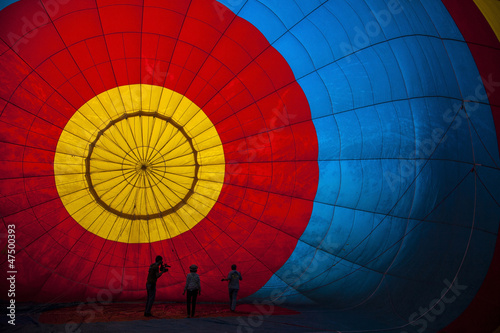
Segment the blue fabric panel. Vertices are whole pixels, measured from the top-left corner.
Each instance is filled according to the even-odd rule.
[[[308,52],[310,52],[304,46],[297,38],[297,37],[290,33],[288,33],[276,41],[275,46],[276,48],[281,50],[281,54],[286,58],[289,64],[294,70],[294,75],[298,78],[302,78],[302,77],[316,74],[313,60]]]
[[[338,200],[338,196],[340,191],[341,179],[340,175],[338,171],[341,167],[339,161],[332,160],[334,161],[318,161],[320,179],[329,179],[329,183],[319,183],[316,197],[315,201],[317,202],[333,204]]]
[[[308,97],[309,107],[310,105],[312,119],[316,119],[320,117],[331,115],[333,113],[331,97],[328,93],[324,82],[317,72],[314,72],[298,80],[302,87],[304,87],[304,92]]]
[[[330,305],[338,310],[356,306],[356,311],[383,319],[385,326],[374,328],[387,330],[402,327],[408,331],[416,328],[408,325],[409,316],[441,293],[447,282],[456,278],[470,287],[435,323],[428,322],[430,330],[438,330],[458,316],[473,298],[488,268],[498,229],[500,188],[499,159],[496,133],[488,100],[475,62],[459,30],[443,4],[432,0],[344,0],[318,1],[296,0],[285,6],[278,0],[249,0],[237,8],[239,15],[256,26],[288,62],[308,100],[319,146],[318,162],[319,180],[313,211],[309,223],[289,260],[254,297],[261,299],[277,291],[289,300]],[[375,329],[365,321],[359,328]]]
[[[18,1],[20,0],[2,0],[0,3],[0,10],[1,10],[6,7],[13,3],[17,2]]]
[[[272,11],[268,7],[262,3],[258,1],[247,1],[244,6],[239,13],[239,15],[251,22],[262,33],[263,33],[268,40],[271,44],[275,42],[280,36],[284,34],[287,30],[282,20]]]
[[[329,42],[321,31],[316,27],[312,21],[308,20],[303,20],[294,27],[291,32],[303,46],[307,51],[309,56],[314,64],[315,68],[319,68],[327,64],[331,63],[334,59]]]

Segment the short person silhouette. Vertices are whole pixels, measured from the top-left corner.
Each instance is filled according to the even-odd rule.
[[[195,312],[197,295],[201,295],[201,289],[200,278],[197,272],[198,267],[195,265],[190,265],[190,272],[186,278],[186,284],[184,290],[183,295],[187,292],[187,317],[189,318],[195,316]]]

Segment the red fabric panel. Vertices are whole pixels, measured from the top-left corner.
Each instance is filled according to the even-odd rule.
[[[268,197],[268,201],[264,211],[261,219],[263,223],[268,225],[277,229],[281,229],[283,224],[286,219],[288,211],[289,211],[292,199],[291,197],[284,195],[269,193]]]
[[[75,109],[75,110],[81,107],[85,102],[85,101],[79,93],[75,88],[70,81],[68,81],[60,87],[59,87],[58,91],[71,106],[71,107]],[[54,104],[53,107],[57,107]]]
[[[2,69],[0,72],[0,79],[3,84],[0,87],[0,97],[8,100],[11,96],[16,87],[21,84],[24,79],[31,71],[28,65],[11,50],[10,50],[3,53],[0,57],[0,69]],[[10,69],[14,69],[12,74],[8,75],[6,74],[11,72],[7,71],[8,67]]]
[[[211,52],[211,56],[215,57],[219,61],[229,68],[233,74],[237,74],[248,64],[253,60],[243,47],[237,43],[233,40],[225,36],[223,36],[219,41],[215,49]]]
[[[24,210],[29,209],[30,205],[25,194],[13,194],[11,195],[3,195],[0,199],[0,208],[4,215],[6,216],[18,213]],[[2,180],[0,183],[3,186],[13,186],[13,183]]]
[[[11,97],[9,102],[24,110],[30,110],[30,113],[36,114],[44,102],[38,98],[34,95],[22,87],[18,87],[15,91]]]
[[[80,70],[85,70],[92,67],[94,64],[94,62],[91,56],[90,52],[89,47],[86,42],[81,42],[69,47],[69,49],[70,53],[74,60],[75,60],[76,64]]]
[[[181,1],[174,1],[154,0],[144,0],[144,6],[147,7],[152,7],[168,9],[183,15],[184,16],[189,8],[190,4],[189,2]]]
[[[0,122],[0,142],[10,143],[16,145],[24,145],[26,142],[26,138],[28,134],[28,130],[20,128],[16,126],[11,125],[7,123]]]
[[[46,150],[55,150],[57,146],[57,140],[51,139],[44,135],[39,134],[32,131],[29,135],[26,141],[26,145],[32,147],[41,149]]]
[[[251,58],[255,58],[265,50],[269,45],[264,35],[259,32],[252,31],[252,38],[247,38],[243,44],[240,44]],[[226,31],[225,35],[232,40],[240,40],[241,36],[245,36],[249,31],[249,30],[253,30],[251,23],[245,20],[234,20]]]
[[[98,3],[99,16],[101,20],[101,24],[105,35],[107,35],[119,32],[140,32],[142,25],[142,3],[139,5],[121,5],[126,2],[118,1],[119,5],[108,5],[112,2],[106,1],[102,1]]]
[[[54,110],[56,110],[69,120],[76,110],[69,102],[68,100],[59,93],[51,95],[51,96],[46,102],[46,104],[50,106]]]
[[[37,177],[32,179],[36,181],[36,185],[40,187],[40,189],[34,190],[27,192],[27,196],[29,201],[31,205],[36,205],[53,200],[57,200],[59,198],[57,192],[53,189],[55,189],[55,184],[50,184],[50,182],[53,182],[53,177],[48,176],[46,177]]]
[[[79,73],[79,69],[73,58],[69,52],[66,49],[59,52],[50,58],[54,65],[62,74],[67,80],[73,77]]]
[[[84,101],[87,101],[96,96],[96,94],[89,85],[88,82],[84,76],[80,73],[71,78],[68,83],[73,87],[74,87],[77,94],[83,101],[83,103],[81,104],[77,104],[80,103],[75,100],[75,101],[73,105],[77,107],[78,108],[86,102]]]
[[[54,21],[55,26],[62,39],[67,47],[79,42],[98,36],[102,35],[102,30],[100,26],[99,14],[95,8],[93,9],[82,10],[68,14]],[[74,23],[78,21],[78,25]]]
[[[169,36],[176,39],[179,34],[182,23],[184,16],[176,12],[171,10],[167,10],[155,7],[144,7],[144,18],[143,33],[158,34],[162,36]]]
[[[0,160],[3,161],[22,161],[23,154],[24,150],[24,146],[22,146],[15,144],[9,143],[5,142],[7,143],[1,145],[0,148]]]
[[[305,162],[298,161],[295,163],[296,167],[295,172],[296,180],[292,197],[313,201],[316,195],[317,186],[315,186],[317,180],[316,176],[319,172],[319,167],[317,162],[313,160],[308,161],[303,161]]]
[[[66,80],[66,79],[58,68],[54,63],[54,62],[49,59],[49,60],[43,62],[36,70],[39,75],[44,78],[44,80],[54,88],[56,88],[63,84]]]
[[[65,49],[53,25],[49,24],[32,37],[29,47],[18,51],[29,66],[11,50],[2,54],[2,63],[15,67],[17,76],[2,79],[6,84],[0,91],[5,99],[18,105],[7,104],[2,116],[4,132],[2,141],[16,141],[16,145],[5,142],[0,146],[1,157],[12,167],[20,164],[22,171],[8,173],[20,177],[20,182],[1,186],[21,189],[19,193],[8,193],[0,202],[3,212],[10,216],[28,209],[37,219],[30,219],[21,230],[31,242],[26,244],[23,260],[33,266],[40,279],[31,284],[27,275],[21,283],[35,288],[18,299],[62,302],[94,297],[114,274],[133,277],[124,284],[125,290],[113,300],[141,299],[150,259],[160,253],[172,267],[167,285],[171,294],[182,290],[186,267],[196,262],[204,264],[199,271],[207,286],[207,299],[219,299],[220,278],[234,261],[245,271],[252,271],[252,277],[240,297],[244,297],[260,289],[288,258],[309,220],[318,177],[314,162],[317,157],[317,141],[307,101],[284,59],[251,24],[227,12],[221,17],[219,4],[210,0],[192,2],[181,32],[180,27],[188,7],[188,2],[145,1],[143,10],[141,1],[99,1],[95,2],[83,1],[48,10],[69,49]],[[150,244],[126,244],[105,240],[83,229],[66,211],[58,197],[53,181],[54,150],[61,131],[76,109],[97,94],[117,86],[139,83],[157,84],[184,94],[202,108],[215,126],[223,143],[226,162],[225,182],[218,200],[206,218],[189,231],[171,239]],[[21,1],[22,5],[9,6],[8,14],[19,15],[27,2]],[[55,299],[53,291],[62,287],[66,291]],[[175,299],[163,292],[158,299]],[[54,270],[47,275],[43,265]],[[8,21],[20,30],[19,22]],[[69,273],[67,267],[80,267]],[[105,223],[115,223],[112,216]]]
[[[54,26],[50,24],[48,24],[34,30],[29,35],[22,37],[12,49],[16,50],[16,45],[19,49],[19,52],[17,52],[22,59],[28,63],[31,68],[35,68],[48,57],[58,52],[64,48],[64,44]],[[37,50],[36,52],[32,52],[32,50]]]
[[[193,46],[195,46],[208,53],[212,50],[214,46],[219,39],[221,35],[217,30],[203,22],[189,17],[187,17],[184,22],[181,33],[179,39]]]
[[[275,89],[279,89],[293,82],[294,80],[293,74],[284,74],[290,71],[288,65],[284,59],[275,48],[266,48],[265,51],[256,58],[257,63],[267,72],[273,83]]]
[[[478,67],[481,76],[492,108],[492,112],[497,134],[498,143],[500,148],[500,92],[493,82],[500,82],[500,69],[497,62],[500,57],[500,43],[482,13],[473,1],[461,2],[449,0],[443,0],[443,2],[454,19],[469,47]],[[496,249],[488,273],[475,297],[466,310],[453,322],[441,332],[493,332],[500,324],[500,319],[498,315],[500,311],[500,300],[498,296],[500,292],[499,280],[500,282],[500,240],[497,239]]]
[[[96,0],[85,0],[71,1],[49,0],[41,0],[42,5],[43,3],[43,8],[48,14],[51,18],[54,21],[66,15],[71,13],[89,9],[96,9]]]
[[[22,162],[2,161],[0,164],[0,180],[3,179],[17,178],[22,177]]]
[[[45,163],[38,163],[34,162],[30,163],[25,162],[22,166],[23,175],[26,177],[48,176],[52,176],[54,171],[53,168],[53,164]]]
[[[123,35],[121,34],[113,34],[111,35],[105,35],[107,49],[109,53],[111,60],[121,59],[125,58],[125,52],[124,48]]]
[[[53,163],[54,159],[54,155],[55,155],[53,151],[47,151],[45,150],[28,147],[25,148],[23,159],[24,157],[24,161],[29,162],[38,162],[49,163],[49,164]]]
[[[96,93],[96,95],[108,90],[105,85],[102,78],[102,72],[94,67],[83,72],[83,75],[90,86],[90,90]],[[111,74],[112,72],[110,66],[104,67],[103,65],[102,69],[103,73]],[[110,80],[110,85],[107,86],[113,86],[113,82],[114,81]],[[107,75],[109,76],[104,76],[109,78],[111,76]]]

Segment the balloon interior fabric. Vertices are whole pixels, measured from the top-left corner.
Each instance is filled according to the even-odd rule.
[[[15,270],[23,273],[16,276],[18,302],[59,303],[94,300],[113,288],[112,301],[145,301],[145,284],[148,267],[159,254],[172,268],[158,285],[157,301],[180,301],[188,266],[198,264],[205,301],[226,301],[225,287],[220,281],[235,262],[245,278],[239,295],[247,302],[270,300],[280,304],[316,305],[368,317],[358,329],[413,330],[421,326],[452,329],[485,312],[484,304],[499,295],[492,282],[498,275],[498,231],[500,216],[499,136],[500,118],[500,43],[499,4],[486,0],[458,2],[427,0],[297,0],[284,2],[267,0],[216,1],[102,0],[23,0],[6,2],[0,13],[0,209],[3,233],[15,232]],[[0,266],[9,272],[7,255]],[[488,326],[496,319],[482,320]]]

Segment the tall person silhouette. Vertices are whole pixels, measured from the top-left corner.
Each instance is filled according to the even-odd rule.
[[[152,306],[154,302],[156,293],[156,283],[158,278],[168,271],[167,267],[171,267],[167,265],[163,265],[162,256],[158,255],[154,263],[150,265],[148,272],[147,280],[146,285],[147,295],[147,299],[145,311],[144,316],[148,317],[152,316],[151,311]]]

